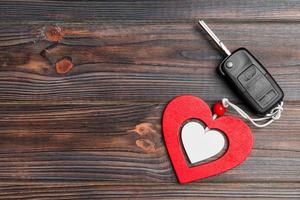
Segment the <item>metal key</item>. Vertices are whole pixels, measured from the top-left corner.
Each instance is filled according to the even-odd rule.
[[[199,20],[199,24],[209,35],[214,41],[227,55],[228,56],[232,55],[231,54],[231,53],[227,48],[220,40],[213,32],[206,24],[203,20]]]
[[[220,74],[227,79],[227,80],[242,97],[255,112],[259,114],[266,114],[270,110],[276,106],[283,100],[284,94],[282,90],[274,79],[271,75],[265,68],[246,48],[240,48],[231,53],[227,48],[206,24],[203,20],[199,20],[199,24],[208,34],[214,41],[224,52],[227,56],[223,60],[217,69]]]

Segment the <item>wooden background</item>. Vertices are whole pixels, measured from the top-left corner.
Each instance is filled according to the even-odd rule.
[[[300,0],[263,0],[243,1],[235,0],[151,1],[9,1],[1,0],[0,6],[0,199],[95,199],[124,198],[175,199],[188,198],[223,199],[300,198]],[[178,185],[164,145],[160,125],[162,111],[167,102],[176,95],[189,94],[200,96],[211,105],[225,96],[243,107],[242,103],[216,73],[215,68],[223,57],[196,25],[198,18],[204,19],[231,51],[242,46],[252,51],[274,76],[285,92],[285,110],[282,118],[267,128],[259,129],[252,127],[255,143],[252,153],[244,164],[224,174],[186,185]]]

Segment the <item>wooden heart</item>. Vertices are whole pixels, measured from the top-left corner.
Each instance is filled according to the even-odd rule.
[[[225,146],[226,142],[226,139],[220,131],[216,130],[209,130],[204,129],[204,126],[198,122],[194,121],[189,121],[182,127],[181,134],[182,142],[184,149],[191,164],[197,163],[203,161],[216,155],[222,151]]]
[[[224,116],[213,120],[211,110],[205,102],[199,98],[194,96],[187,95],[177,97],[170,102],[166,107],[163,115],[162,124],[163,132],[166,145],[170,158],[177,176],[180,183],[186,183],[211,176],[219,174],[235,167],[243,162],[250,153],[253,145],[253,138],[250,129],[247,124],[238,118],[231,116]],[[210,129],[220,130],[226,136],[228,143],[227,151],[219,158],[213,161],[206,163],[193,166],[190,167],[185,159],[184,150],[181,144],[181,139],[180,134],[182,126],[189,120],[194,119],[202,121]]]

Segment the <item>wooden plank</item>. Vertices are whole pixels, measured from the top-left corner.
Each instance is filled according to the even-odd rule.
[[[18,0],[14,1],[1,1],[0,8],[0,170],[0,199],[107,199],[111,198],[140,199],[229,199],[300,199],[300,137],[299,46],[300,2],[296,0],[254,1],[210,1],[202,0],[180,1],[35,1]],[[177,183],[163,141],[160,124],[163,107],[174,96],[188,93],[200,96],[211,104],[223,97],[228,97],[238,103],[242,103],[214,71],[222,56],[208,41],[205,35],[196,28],[195,24],[200,17],[206,19],[211,27],[231,50],[241,46],[249,48],[267,67],[285,91],[286,108],[281,119],[267,128],[259,129],[252,127],[256,143],[251,155],[243,165],[221,175],[183,186]]]
[[[61,181],[102,181],[106,180],[110,181],[138,183],[146,181],[150,183],[177,183],[163,141],[160,124],[162,110],[164,105],[160,104],[105,104],[39,105],[27,104],[1,105],[0,132],[0,179],[14,181],[20,180]],[[206,179],[200,182],[216,182],[220,183],[231,182],[300,182],[300,136],[299,131],[300,117],[300,105],[287,104],[282,118],[269,127],[262,129],[252,127],[255,139],[254,148],[250,156],[244,164],[232,170],[218,176]]]
[[[110,20],[122,21],[127,20],[188,20],[203,17],[210,19],[221,20],[299,20],[300,15],[299,11],[300,5],[299,1],[295,0],[281,1],[282,0],[264,1],[257,0],[241,2],[237,0],[221,1],[211,1],[201,0],[183,1],[179,0],[171,1],[157,1],[153,0],[147,1],[90,1],[86,2],[82,1],[32,1],[21,0],[17,1],[1,1],[0,10],[2,14],[0,18],[3,23],[9,21],[19,23],[26,22],[27,24],[29,19],[31,24],[36,21],[59,22],[79,22],[102,21],[106,22]]]
[[[115,198],[136,199],[204,199],[256,199],[298,199],[300,194],[300,183],[196,183],[185,186],[170,183],[162,184],[156,184],[144,182],[142,183],[120,183],[104,181],[102,182],[80,182],[74,181],[70,183],[53,181],[45,182],[30,182],[6,182],[0,184],[1,198],[12,199],[37,199],[50,200],[55,199],[59,200],[78,199],[111,199]]]
[[[196,28],[194,23],[188,24],[176,23],[155,24],[117,25],[92,25],[70,24],[55,26],[34,25],[24,27],[24,25],[3,27],[0,33],[0,71],[0,102],[23,101],[98,101],[126,101],[165,102],[177,95],[189,93],[200,96],[206,100],[215,101],[223,97],[228,97],[235,101],[239,101],[225,83],[216,73],[215,68],[221,60],[221,55],[217,49],[213,47],[203,33]],[[218,24],[212,23],[211,26],[224,41],[230,49],[235,49],[241,46],[247,47],[264,63],[285,91],[287,101],[297,101],[300,97],[298,84],[300,79],[299,64],[300,53],[299,48],[300,42],[299,37],[300,31],[299,27],[292,23],[283,24],[279,23],[257,24],[245,23],[227,24]],[[58,66],[57,62],[65,58],[69,59],[72,66]]]

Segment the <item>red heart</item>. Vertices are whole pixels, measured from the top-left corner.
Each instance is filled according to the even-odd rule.
[[[165,142],[174,168],[180,183],[186,183],[218,174],[233,168],[242,163],[250,153],[253,145],[253,138],[251,132],[251,130],[248,125],[238,118],[231,116],[224,116],[213,120],[211,111],[208,105],[201,99],[194,96],[187,95],[177,97],[170,102],[166,107],[163,116],[162,123]],[[226,135],[228,143],[228,148],[224,155],[216,160],[206,163],[190,167],[187,163],[181,143],[181,137],[180,135],[181,129],[185,122],[191,119],[198,119],[205,123],[209,129],[217,129],[221,131]]]

